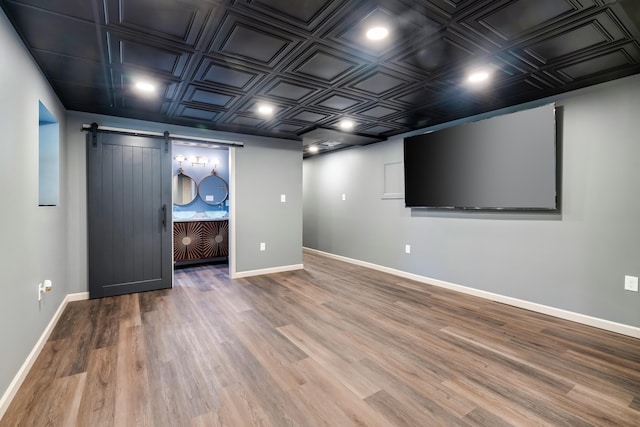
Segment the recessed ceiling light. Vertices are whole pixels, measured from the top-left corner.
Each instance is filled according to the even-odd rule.
[[[257,110],[259,114],[264,115],[270,115],[272,114],[274,110],[273,106],[272,106],[268,104],[258,104],[258,106]]]
[[[468,76],[467,81],[470,83],[480,83],[486,81],[489,77],[489,73],[486,71],[478,71],[473,73]]]
[[[344,119],[339,123],[339,127],[343,129],[352,129],[354,126],[354,122],[348,119]]]
[[[379,27],[373,27],[366,31],[366,37],[371,40],[381,40],[387,37],[389,33],[388,29],[387,28],[378,26]]]
[[[151,93],[155,92],[156,88],[154,84],[148,81],[138,81],[135,83],[135,87],[138,91],[146,93]]]
[[[308,150],[309,150],[309,152],[313,153],[317,153],[319,149],[317,145],[312,145],[314,146],[310,146]]]

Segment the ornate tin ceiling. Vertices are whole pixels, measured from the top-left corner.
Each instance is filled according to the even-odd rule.
[[[317,128],[338,129],[339,120],[349,117],[355,124],[352,132],[374,140],[463,117],[541,98],[640,72],[640,0],[385,0],[377,1],[305,0],[0,0],[1,5],[67,109],[235,132],[298,139]],[[474,88],[464,83],[468,72],[476,67],[490,70],[491,78],[483,87]],[[159,87],[155,96],[141,96],[132,89],[133,82],[142,77],[154,79]],[[377,43],[367,39],[364,32],[372,25],[386,25],[390,35]],[[341,144],[316,138],[333,132],[313,132],[304,145],[320,143],[321,151],[340,148]],[[268,102],[275,109],[269,118],[257,113],[257,103]]]

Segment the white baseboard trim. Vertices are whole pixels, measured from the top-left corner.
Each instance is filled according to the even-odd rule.
[[[61,316],[68,303],[74,301],[85,300],[89,298],[89,292],[82,292],[80,293],[68,294],[63,300],[56,311],[33,348],[23,364],[0,399],[0,420],[2,418],[36,360]]]
[[[277,273],[298,270],[304,269],[304,264],[296,264],[294,265],[283,266],[277,267],[255,270],[232,273],[232,279],[244,278],[254,276],[260,275]]]
[[[609,331],[625,335],[636,338],[640,338],[640,328],[590,316],[561,309],[523,300],[448,282],[419,275],[367,262],[325,252],[310,248],[305,247],[304,250],[338,260],[365,267],[423,283],[432,285],[452,290],[490,300],[548,315]]]

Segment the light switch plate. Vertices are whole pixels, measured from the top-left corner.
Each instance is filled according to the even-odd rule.
[[[260,245],[260,251],[265,251],[266,249],[266,244],[265,242],[261,242]]]
[[[285,203],[286,201],[286,196],[285,194],[281,194],[280,199],[282,203]]]

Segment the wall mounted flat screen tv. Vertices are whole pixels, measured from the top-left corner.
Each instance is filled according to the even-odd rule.
[[[555,106],[550,104],[544,106],[451,127],[404,139],[405,205],[409,207],[448,209],[518,210],[557,210],[557,171]]]

